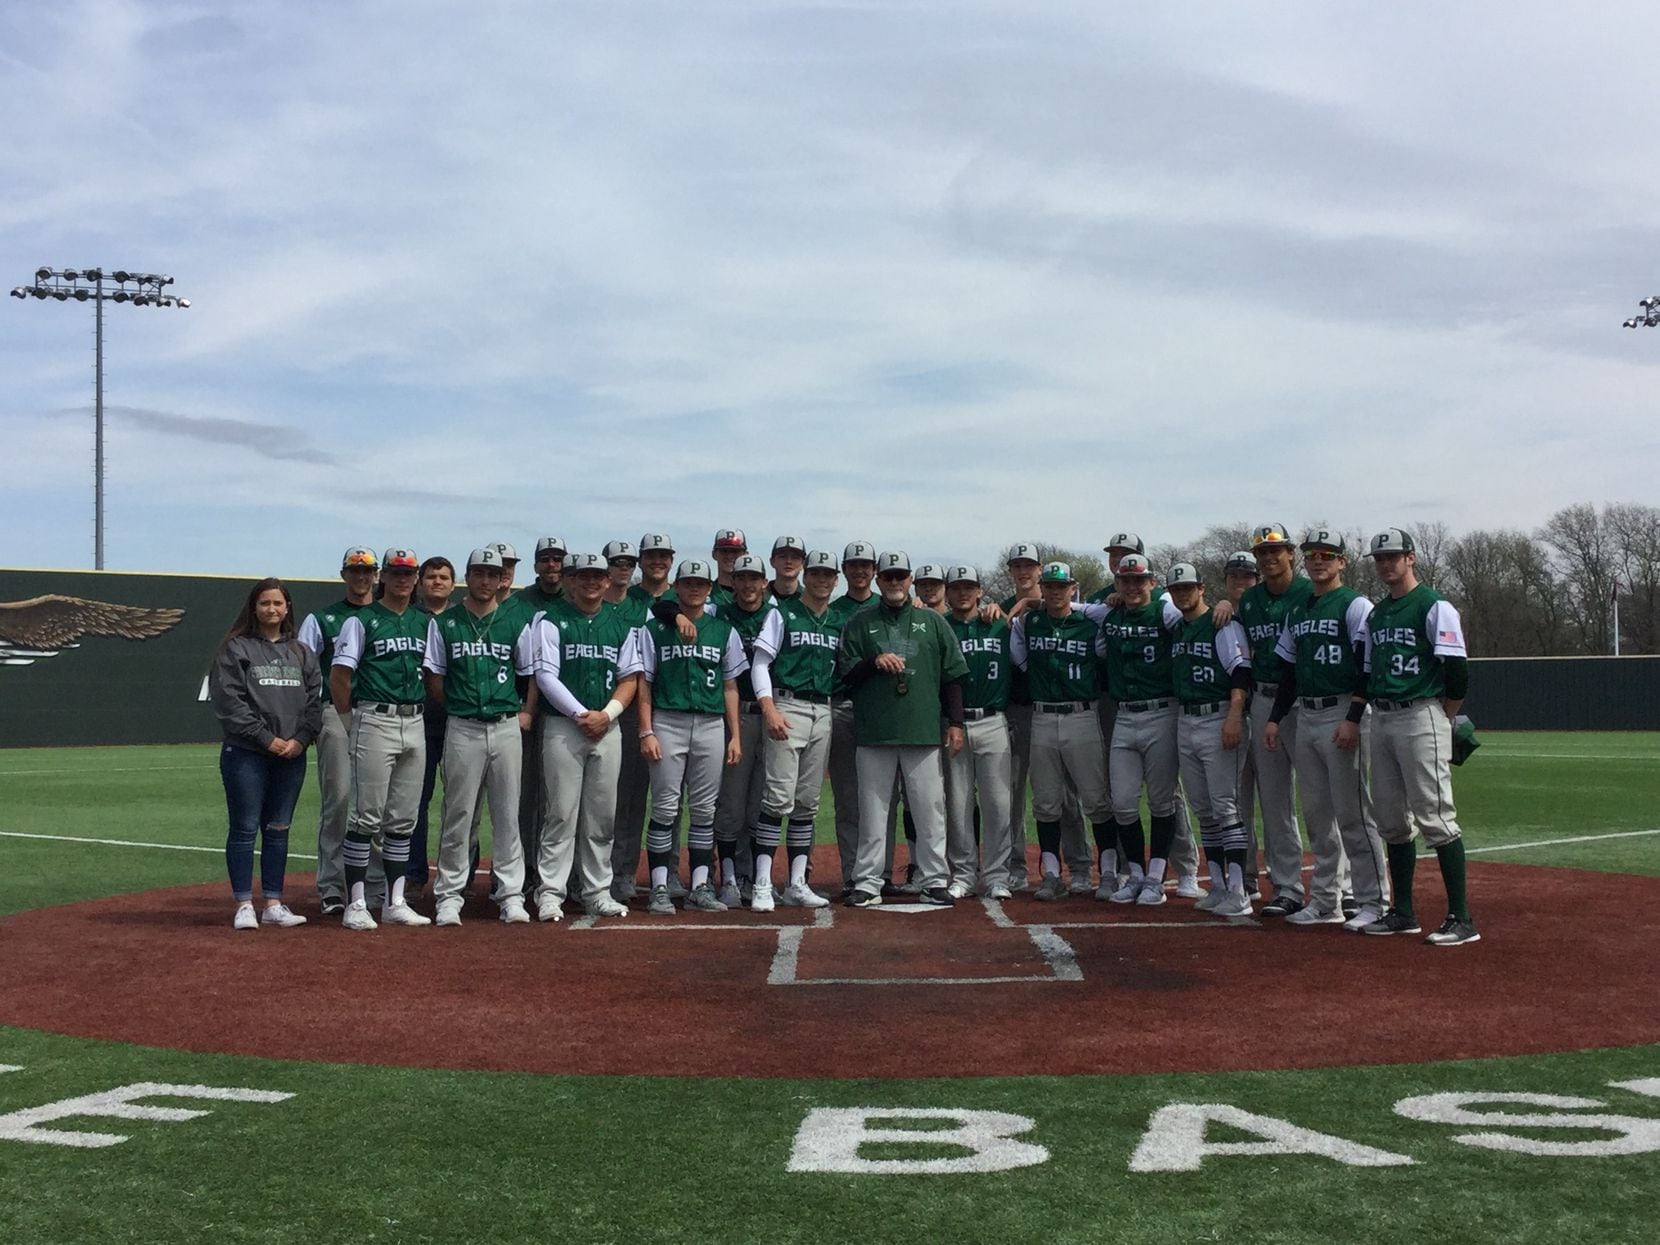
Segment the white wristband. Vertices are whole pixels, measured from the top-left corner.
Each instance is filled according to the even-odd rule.
[[[602,710],[608,718],[610,722],[614,724],[620,717],[624,711],[624,707],[613,697]]]

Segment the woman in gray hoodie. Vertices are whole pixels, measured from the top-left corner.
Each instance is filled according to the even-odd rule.
[[[290,593],[280,579],[266,578],[256,583],[218,649],[210,680],[211,699],[225,735],[219,759],[229,816],[226,858],[236,908],[233,925],[236,930],[254,930],[261,924],[251,899],[254,841],[261,838],[260,866],[264,924],[287,928],[305,923],[305,918],[292,912],[282,900],[290,822],[306,773],[305,753],[321,727],[321,676],[315,654],[297,642]]]

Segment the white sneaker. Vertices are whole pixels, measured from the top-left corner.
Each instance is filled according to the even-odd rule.
[[[782,898],[784,905],[814,909],[828,906],[830,901],[813,890],[805,883],[797,883],[787,887]]]
[[[1144,879],[1142,876],[1131,875],[1108,896],[1111,902],[1123,904],[1136,902],[1140,895]]]
[[[948,892],[953,899],[958,900],[964,899],[970,896],[972,892],[971,888],[963,883],[953,881],[947,888]]]
[[[1144,906],[1155,906],[1168,902],[1163,888],[1162,880],[1148,876],[1143,879],[1140,892],[1136,898],[1136,904]]]
[[[373,930],[377,928],[377,924],[370,915],[366,905],[362,900],[347,904],[343,912],[342,921],[343,928],[350,930]]]
[[[447,896],[440,899],[437,904],[435,924],[440,927],[458,927],[462,924],[461,915],[463,900],[458,896]]]
[[[406,902],[385,904],[381,910],[381,920],[382,924],[409,927],[418,927],[431,925],[430,919],[418,913]]]
[[[1381,920],[1383,916],[1385,909],[1367,902],[1358,909],[1356,916],[1344,923],[1344,929],[1353,932],[1360,932],[1368,925]]]
[[[237,930],[257,930],[259,926],[259,921],[252,903],[248,901],[239,903],[233,921],[233,928]]]
[[[729,909],[735,909],[741,906],[743,901],[741,890],[738,884],[734,881],[723,883],[720,888],[717,896],[720,902],[726,904]]]
[[[586,905],[586,915],[593,917],[627,917],[629,908],[608,895],[601,895]]]
[[[1214,915],[1221,917],[1247,917],[1253,914],[1252,902],[1244,891],[1226,890],[1212,893],[1219,896],[1214,904],[1208,909]]]
[[[998,884],[994,884],[985,890],[985,897],[994,900],[1003,901],[1012,899],[1013,893],[1009,886]]]
[[[563,914],[563,902],[561,898],[551,894],[541,898],[538,902],[537,919],[543,922],[558,922],[562,920]]]
[[[750,909],[755,912],[771,912],[775,910],[777,897],[770,879],[757,879],[754,883],[751,895]],[[789,903],[790,888],[787,888],[783,899],[784,903]]]
[[[1285,919],[1288,924],[1299,926],[1309,926],[1321,924],[1343,924],[1345,919],[1340,909],[1324,909],[1310,903],[1296,912],[1289,914]]]
[[[1189,874],[1179,877],[1175,892],[1177,897],[1188,899],[1200,899],[1205,893],[1201,888],[1196,875]]]
[[[276,926],[280,928],[290,928],[305,924],[308,919],[304,916],[294,913],[283,903],[265,907],[261,917],[261,923]]]
[[[523,898],[516,895],[504,899],[500,905],[499,920],[508,924],[528,923],[530,919]]]

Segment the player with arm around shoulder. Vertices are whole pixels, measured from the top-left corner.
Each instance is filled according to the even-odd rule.
[[[1202,579],[1193,563],[1178,563],[1169,568],[1167,592],[1183,616],[1172,645],[1172,686],[1181,709],[1176,731],[1181,779],[1198,819],[1213,888],[1194,907],[1228,917],[1251,915],[1252,907],[1245,888],[1246,834],[1237,806],[1246,699],[1251,681],[1244,631],[1236,621],[1219,626],[1206,599]]]
[[[976,893],[998,900],[1011,898],[1008,876],[1012,759],[1009,727],[1006,716],[1013,665],[1010,624],[1001,618],[986,622],[981,613],[981,582],[975,566],[959,565],[946,570],[947,620],[959,644],[968,672],[963,682],[964,747],[945,758],[948,824],[947,859],[952,879],[949,890],[955,899]]]
[[[1393,527],[1373,537],[1369,549],[1388,595],[1372,609],[1366,634],[1367,688],[1373,715],[1372,748],[1373,804],[1380,837],[1385,841],[1394,898],[1390,910],[1362,932],[1378,935],[1419,933],[1411,899],[1417,854],[1413,835],[1419,832],[1435,851],[1448,898],[1448,915],[1424,941],[1437,946],[1457,946],[1481,940],[1468,910],[1464,843],[1456,818],[1451,784],[1452,724],[1468,691],[1467,649],[1457,608],[1417,578],[1415,544],[1409,532]]]
[[[760,559],[744,552],[726,561],[731,585],[724,601],[717,601],[713,589],[704,612],[712,612],[729,623],[738,636],[750,667],[738,677],[740,761],[724,770],[715,815],[715,844],[720,877],[718,898],[731,909],[752,898],[754,870],[749,838],[759,812],[764,777],[761,764],[763,711],[753,680],[754,646],[774,607],[768,600],[766,569]],[[717,551],[721,537],[742,537],[731,530],[717,535]]]

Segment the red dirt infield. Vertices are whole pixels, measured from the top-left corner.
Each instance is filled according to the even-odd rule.
[[[0,920],[0,1023],[126,1043],[283,1059],[566,1074],[846,1077],[1111,1074],[1321,1067],[1514,1055],[1660,1041],[1660,879],[1479,862],[1470,866],[1470,888],[1483,942],[1443,951],[1412,937],[1366,938],[1332,926],[1290,929],[1281,921],[1223,923],[1174,898],[1161,907],[1113,906],[1082,897],[1041,905],[1026,893],[998,906],[967,899],[952,909],[903,914],[892,910],[646,915],[638,903],[627,918],[584,929],[574,909],[560,925],[501,926],[486,900],[470,898],[461,929],[388,929],[352,935],[320,917],[313,898],[295,906],[312,919],[303,929],[234,933],[224,884],[182,887],[35,910]],[[1429,860],[1419,865],[1417,906],[1427,932],[1445,911],[1438,875]],[[834,849],[821,849],[820,876],[835,876]],[[309,894],[309,878],[291,877],[291,894]]]

